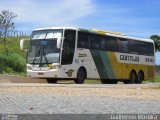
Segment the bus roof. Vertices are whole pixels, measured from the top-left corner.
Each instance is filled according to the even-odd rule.
[[[121,38],[135,40],[149,42],[154,43],[154,41],[150,39],[144,39],[135,37],[127,36],[121,33],[117,32],[108,31],[95,29],[87,29],[75,27],[47,27],[45,28],[40,28],[32,30],[34,31],[49,30],[56,29],[69,29],[74,30],[85,31],[86,32],[98,34],[110,36]]]

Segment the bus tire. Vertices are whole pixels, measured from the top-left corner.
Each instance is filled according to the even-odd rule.
[[[117,84],[119,82],[117,80],[113,79],[101,79],[101,83],[104,84]]]
[[[58,80],[53,78],[48,78],[46,79],[48,83],[57,83]]]
[[[138,74],[138,78],[136,82],[137,84],[141,84],[144,79],[144,75],[143,71],[139,71]]]
[[[80,68],[77,73],[77,78],[75,79],[74,80],[75,83],[78,84],[83,84],[85,79],[86,79],[86,72],[84,68]]]
[[[133,84],[136,83],[137,79],[138,79],[137,75],[135,71],[132,71],[130,74],[129,83]]]

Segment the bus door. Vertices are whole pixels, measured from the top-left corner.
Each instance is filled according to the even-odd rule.
[[[74,66],[73,61],[74,63],[73,58],[74,60],[75,47],[76,31],[74,30],[65,30],[64,35],[63,47],[62,54],[61,64],[62,66],[62,71],[63,77],[70,78],[76,77],[76,66]]]

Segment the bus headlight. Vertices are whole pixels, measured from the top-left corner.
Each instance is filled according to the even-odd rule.
[[[55,66],[51,66],[50,69],[56,69],[60,68],[60,65],[53,65]]]
[[[27,70],[32,70],[32,67],[28,66],[27,65]]]

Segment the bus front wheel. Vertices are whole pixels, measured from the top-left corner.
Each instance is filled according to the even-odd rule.
[[[46,79],[48,83],[57,83],[58,80],[56,79],[50,78],[48,78]]]
[[[86,73],[84,69],[82,68],[81,68],[78,70],[77,77],[74,81],[76,84],[80,84],[84,83],[84,81],[86,77]]]

